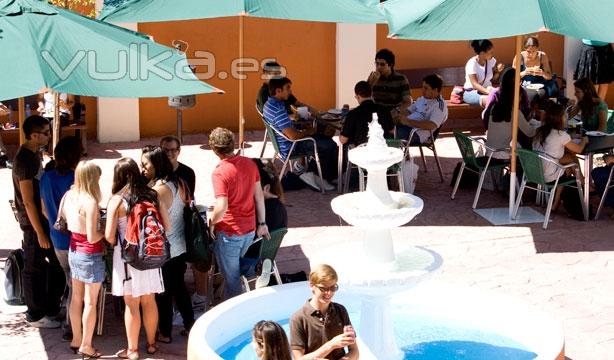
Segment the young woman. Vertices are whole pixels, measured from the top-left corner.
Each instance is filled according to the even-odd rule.
[[[72,297],[70,305],[70,315],[73,338],[70,346],[72,350],[87,358],[97,358],[102,355],[92,346],[92,339],[96,318],[96,309],[98,294],[105,277],[105,267],[103,257],[103,242],[104,234],[97,229],[99,221],[99,202],[101,197],[100,193],[99,182],[101,171],[97,165],[90,161],[80,161],[75,170],[75,183],[64,196],[59,215],[65,217],[68,229],[71,233],[70,246],[68,257],[72,279]]]
[[[537,38],[533,36],[528,36],[524,43],[524,51],[521,52],[520,63],[518,67],[518,59],[515,57],[513,61],[513,67],[520,70],[520,74],[522,85],[526,86],[530,84],[543,84],[544,88],[540,89],[538,93],[540,97],[551,97],[556,96],[557,88],[556,82],[553,78],[552,71],[550,67],[550,61],[547,55],[544,51],[539,50],[539,42]]]
[[[578,143],[572,139],[570,135],[563,130],[563,124],[565,109],[563,106],[552,103],[547,106],[543,125],[537,131],[533,141],[533,149],[545,153],[553,158],[558,160],[563,165],[578,162],[576,154],[581,152],[588,141],[587,137],[582,137]],[[555,165],[547,161],[542,160],[545,182],[552,182],[556,180],[558,169]],[[553,211],[557,208],[560,202],[560,197],[563,187],[559,186],[555,193],[555,198],[553,204]]]
[[[287,337],[285,332],[279,324],[273,321],[266,321],[262,320],[255,324],[252,331],[253,345],[255,353],[260,360],[291,360],[291,356]]]
[[[185,284],[184,277],[186,269],[186,244],[184,232],[184,222],[183,213],[188,197],[186,189],[177,179],[173,171],[172,165],[167,156],[160,147],[144,147],[141,160],[144,175],[149,182],[149,186],[157,192],[159,200],[162,206],[167,209],[171,228],[166,233],[171,246],[171,258],[163,265],[162,270],[165,292],[156,296],[159,315],[159,333],[156,341],[166,343],[172,342],[173,299],[183,319],[184,327],[181,335],[187,335],[194,322],[194,315],[190,297]]]
[[[70,300],[72,296],[72,289],[70,269],[68,261],[68,255],[70,239],[70,235],[57,230],[53,226],[57,219],[59,206],[61,199],[74,183],[75,169],[81,157],[82,149],[80,140],[73,136],[68,136],[60,139],[54,150],[55,160],[47,164],[46,171],[42,176],[39,184],[41,197],[42,208],[43,212],[47,218],[50,228],[50,236],[56,256],[64,272],[66,278],[67,286],[65,290],[64,301],[66,309],[70,309]],[[66,318],[66,322],[64,325],[63,340],[68,341],[72,341],[72,332],[70,322],[70,315],[68,311]]]
[[[487,140],[486,144],[490,147],[497,149],[506,148],[510,147],[512,136],[512,115],[515,85],[514,82],[516,69],[509,68],[503,71],[501,78],[501,86],[491,94],[492,98],[484,112],[485,119],[488,123]],[[530,110],[527,103],[526,96],[521,96],[518,124],[520,130],[518,140],[522,147],[531,148],[531,138],[535,135],[535,130],[528,122],[525,116],[529,114]],[[509,151],[502,151],[493,153],[493,159],[509,159],[510,155]],[[524,90],[520,88],[521,94],[524,94]]]
[[[570,119],[579,113],[583,122],[582,126],[586,130],[592,131],[596,130],[605,132],[607,129],[607,122],[608,106],[598,95],[591,80],[587,78],[582,78],[574,81],[575,94],[577,101],[576,105],[573,107],[569,115]]]
[[[465,68],[465,78],[463,98],[463,102],[473,105],[479,105],[485,108],[487,97],[493,89],[492,85],[492,81],[498,79],[499,74],[503,69],[503,64],[497,64],[496,60],[493,56],[493,45],[491,41],[487,39],[481,40],[473,40],[470,44],[476,55],[470,58],[467,62]]]
[[[121,257],[121,246],[115,246],[113,253],[113,269],[112,292],[113,296],[123,296],[126,306],[124,317],[128,344],[127,348],[117,353],[118,358],[139,359],[138,342],[141,324],[143,322],[145,330],[147,343],[146,352],[152,356],[158,349],[155,338],[158,321],[158,310],[155,300],[155,294],[164,292],[161,269],[138,270],[129,265],[125,264]],[[107,218],[105,236],[112,245],[118,245],[117,240],[126,234],[127,218],[130,208],[140,201],[148,201],[159,207],[163,225],[169,224],[168,216],[168,210],[159,204],[157,193],[147,185],[145,178],[143,178],[135,161],[129,158],[122,158],[116,164],[114,168],[112,195],[107,206]],[[140,310],[142,308],[142,321]]]

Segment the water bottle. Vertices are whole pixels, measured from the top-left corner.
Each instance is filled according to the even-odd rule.
[[[31,111],[30,104],[26,104],[25,112],[26,118],[31,116],[32,112]]]

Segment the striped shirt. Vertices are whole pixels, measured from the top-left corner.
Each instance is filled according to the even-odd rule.
[[[263,115],[265,121],[276,130],[280,132],[287,128],[292,127],[292,124],[287,112],[284,101],[279,100],[274,97],[269,97],[264,106]],[[279,147],[280,154],[285,160],[291,147],[292,143],[277,133],[274,134]]]
[[[410,99],[410,88],[406,76],[393,70],[391,75],[387,77],[381,76],[373,86],[372,90],[373,92],[373,98],[376,103],[384,106],[389,109],[391,109]]]

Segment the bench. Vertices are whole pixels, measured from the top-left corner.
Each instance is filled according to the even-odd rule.
[[[481,119],[481,113],[483,109],[479,106],[471,105],[465,103],[461,104],[453,104],[449,102],[450,94],[454,86],[464,84],[465,80],[465,69],[463,65],[459,67],[427,68],[417,69],[401,69],[396,71],[403,74],[407,77],[410,87],[412,97],[415,99],[421,96],[422,79],[426,76],[434,73],[440,75],[443,79],[443,85],[441,93],[447,103],[449,113],[449,117],[443,128],[445,130],[456,130],[483,129],[483,125]]]
[[[84,153],[87,154],[87,124],[72,124],[70,125],[65,125],[60,128],[60,138],[65,131],[73,131],[75,136],[79,137],[81,141]],[[1,134],[15,134],[19,135],[19,128],[7,129],[0,128]]]

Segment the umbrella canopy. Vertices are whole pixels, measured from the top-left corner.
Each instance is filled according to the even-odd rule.
[[[518,0],[514,1],[502,0],[390,0],[384,3],[384,11],[388,20],[390,35],[396,38],[423,40],[467,40],[479,38],[490,38],[505,37],[543,31],[548,31],[578,38],[584,38],[609,42],[614,41],[614,24],[611,20],[611,16],[614,12],[614,1],[606,0],[584,0],[580,1],[558,0]]]
[[[101,20],[116,22],[148,22],[210,18],[243,15],[268,18],[311,21],[350,23],[384,23],[385,19],[378,6],[379,1],[371,0],[229,0],[168,0],[164,1],[148,0],[107,0],[100,16]]]
[[[96,20],[48,4],[43,0],[0,0],[0,63],[3,70],[0,74],[0,100],[36,94],[43,88],[49,88],[55,91],[88,96],[123,97],[153,97],[186,95],[221,91],[197,79],[188,67],[187,59],[175,50],[153,42],[145,35]]]

